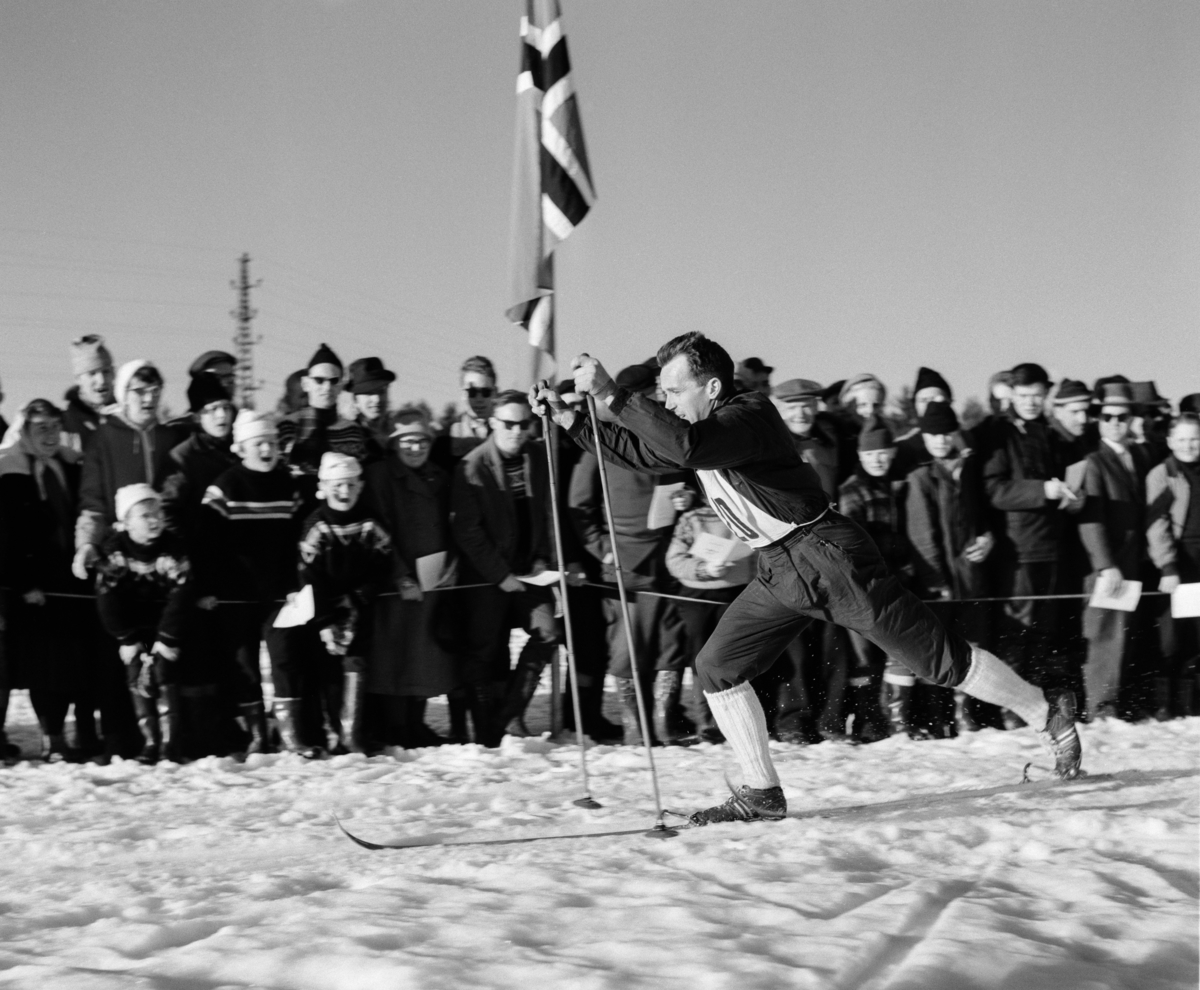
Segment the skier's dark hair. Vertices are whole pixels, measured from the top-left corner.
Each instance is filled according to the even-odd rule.
[[[672,339],[662,346],[657,353],[657,360],[660,367],[665,367],[668,362],[681,354],[686,357],[689,372],[695,381],[702,384],[713,378],[717,378],[722,386],[720,398],[727,398],[734,394],[734,362],[725,349],[699,332],[692,331]]]

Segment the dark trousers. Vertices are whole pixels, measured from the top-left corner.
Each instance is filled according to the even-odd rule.
[[[235,704],[261,703],[263,699],[260,654],[262,642],[271,640],[275,632],[271,625],[280,608],[278,604],[266,603],[221,604],[211,613],[214,639],[219,653],[219,673],[220,683]],[[282,643],[277,646],[276,653],[286,649],[286,645]],[[277,682],[276,691],[285,697],[280,691]]]
[[[629,601],[630,621],[640,674],[647,679],[657,670],[679,671],[687,666],[686,633],[675,601],[652,594],[638,593],[658,591],[659,583],[652,577],[625,572],[624,579]],[[619,599],[613,598],[605,600],[609,654],[609,673],[618,678],[632,678],[632,669],[628,643]]]
[[[1128,612],[1085,606],[1084,611],[1084,633],[1087,639],[1087,657],[1083,672],[1083,678],[1089,716],[1095,716],[1100,706],[1114,705],[1122,715],[1133,714],[1148,703],[1149,681],[1160,673],[1159,643],[1154,633],[1155,613],[1159,607],[1156,599],[1143,597],[1134,611]],[[1090,594],[1097,578],[1093,573],[1085,582],[1085,591]],[[1148,573],[1139,574],[1147,588],[1151,587]]]
[[[29,690],[30,700],[41,730],[45,735],[54,736],[63,734],[66,716],[69,708],[74,699],[72,693],[32,688]]]
[[[508,634],[512,628],[522,628],[530,636],[518,661],[523,666],[542,668],[555,656],[558,646],[558,629],[552,592],[547,588],[525,586],[522,591],[510,593],[502,591],[497,587],[477,588],[463,593],[467,597],[465,612],[466,627],[463,657],[463,680],[467,683],[505,682],[510,669]]]
[[[808,623],[819,618],[859,633],[916,674],[942,686],[955,686],[965,677],[970,664],[970,645],[960,636],[945,629],[929,609],[890,575],[873,541],[857,524],[832,511],[828,516],[760,552],[758,576],[731,605],[697,659],[697,673],[706,692],[722,691],[765,672]]]
[[[1041,687],[1069,686],[1072,681],[1072,656],[1076,633],[1065,623],[1068,617],[1062,600],[1040,600],[1023,596],[1055,595],[1061,592],[1058,564],[1052,562],[1019,562],[1004,574],[1001,593],[1014,599],[1004,605],[1004,627],[998,639],[998,653],[1028,681]],[[1075,656],[1075,666],[1081,659]],[[1066,589],[1075,593],[1080,589]]]

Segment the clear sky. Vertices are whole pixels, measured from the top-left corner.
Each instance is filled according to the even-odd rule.
[[[1155,380],[1169,398],[1200,389],[1200,13],[1195,0],[1052,2],[716,2],[712,0],[562,0],[599,204],[558,254],[560,358],[585,348],[616,367],[647,357],[672,334],[702,328],[739,357],[759,355],[783,377],[837,378],[872,370],[894,387],[911,380],[919,363],[942,370],[961,397],[982,392],[989,373],[1025,359],[1085,380],[1115,372]],[[185,365],[202,350],[229,345],[237,256],[251,253],[262,342],[255,352],[267,404],[322,340],[349,360],[375,353],[400,374],[392,398],[452,399],[461,358],[483,352],[497,359],[504,384],[521,384],[521,336],[504,321],[519,0],[171,3],[10,0],[0,5],[0,364],[7,414],[33,395],[59,396],[69,382],[68,339],[88,331],[104,333],[118,361],[149,356],[167,373],[169,402],[180,408]]]

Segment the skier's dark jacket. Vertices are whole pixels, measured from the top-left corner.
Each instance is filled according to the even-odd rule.
[[[630,469],[666,473],[683,468],[698,470],[722,470],[731,485],[747,499],[777,520],[802,525],[812,522],[830,507],[830,497],[823,491],[817,471],[802,461],[788,429],[770,399],[757,392],[741,393],[721,402],[707,418],[692,425],[649,398],[618,386],[610,407],[618,424],[600,423],[603,447],[610,458]],[[583,448],[595,452],[592,428],[587,416],[577,415],[569,433]]]

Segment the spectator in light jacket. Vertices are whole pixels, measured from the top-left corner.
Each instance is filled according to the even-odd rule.
[[[1161,574],[1158,589],[1171,594],[1182,583],[1200,583],[1200,417],[1186,412],[1174,420],[1166,439],[1171,455],[1149,472],[1146,483],[1149,554]],[[1200,647],[1200,618],[1172,618],[1170,606],[1164,603],[1159,610],[1160,643],[1164,661],[1163,677],[1171,679],[1172,703],[1170,713],[1181,718],[1195,713],[1195,688]]]

